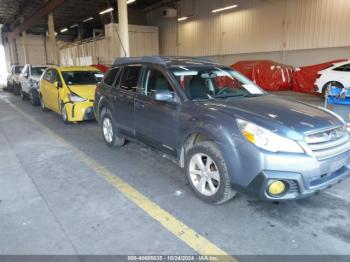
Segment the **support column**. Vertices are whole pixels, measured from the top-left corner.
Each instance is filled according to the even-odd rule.
[[[28,64],[30,63],[29,60],[28,46],[27,41],[27,35],[25,31],[23,31],[22,36],[22,44],[24,59],[24,64]]]
[[[124,57],[128,57],[130,56],[129,39],[128,20],[128,10],[126,0],[118,0],[118,7],[119,27],[119,31],[121,42],[121,57],[126,56]]]
[[[50,44],[52,57],[52,63],[56,65],[59,65],[59,58],[57,45],[56,40],[54,24],[54,18],[52,13],[51,12],[48,16],[48,28]]]
[[[27,36],[25,29],[22,33],[22,47],[24,60],[24,64],[29,64],[29,55],[28,51]],[[21,24],[22,22],[23,24],[24,19],[22,16],[20,19]]]

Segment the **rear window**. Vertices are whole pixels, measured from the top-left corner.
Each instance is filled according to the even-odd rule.
[[[63,71],[62,74],[64,80],[67,85],[92,85],[96,84],[102,80],[103,76],[103,74],[99,71]]]
[[[31,70],[31,74],[34,76],[41,76],[46,69],[48,67],[32,67]]]
[[[120,85],[120,88],[126,90],[131,90],[135,92],[136,92],[137,87],[142,67],[140,66],[129,66],[124,68]]]
[[[16,66],[14,69],[14,73],[16,74],[20,74],[22,71],[24,67],[22,66]]]

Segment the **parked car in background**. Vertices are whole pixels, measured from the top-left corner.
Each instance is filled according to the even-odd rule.
[[[19,83],[19,75],[20,75],[23,68],[23,66],[19,65],[13,65],[11,68],[11,70],[7,78],[7,85],[6,90],[12,92],[14,92],[15,95],[19,95],[18,91],[19,91],[18,87]]]
[[[330,111],[301,103],[285,100],[265,92],[244,76],[230,68],[199,59],[155,57],[127,58],[117,60],[96,89],[94,109],[96,117],[100,124],[103,137],[107,145],[111,147],[124,145],[126,139],[138,140],[159,150],[164,152],[177,161],[185,170],[188,181],[195,194],[204,201],[220,204],[232,198],[237,191],[251,193],[264,200],[286,200],[307,197],[331,186],[345,179],[350,173],[350,138],[342,119]]]
[[[25,65],[19,77],[20,87],[19,85],[21,99],[24,100],[28,97],[30,101],[33,106],[35,106],[40,105],[39,94],[39,82],[42,75],[48,66],[40,65],[32,65],[28,64],[26,65]]]
[[[315,83],[315,88],[319,94],[320,93],[325,94],[328,87],[331,83],[333,87],[337,87],[341,89],[345,87],[350,87],[350,61],[346,61],[346,62],[335,63],[335,64],[321,71],[319,71],[316,82]]]
[[[103,74],[95,68],[86,66],[76,67],[61,67],[53,66],[48,68],[47,68],[41,78],[39,86],[39,97],[42,110],[45,111],[49,109],[60,114],[64,123],[81,121],[90,120],[94,118],[93,109],[94,96],[97,83],[102,80]]]

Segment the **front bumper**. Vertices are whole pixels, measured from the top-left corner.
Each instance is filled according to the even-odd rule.
[[[245,143],[235,149],[235,151],[226,151],[226,156],[234,156],[227,161],[231,183],[234,189],[251,194],[263,200],[287,200],[303,198],[310,196],[339,183],[350,176],[350,151],[347,151],[331,158],[319,160],[315,157],[304,154],[272,153],[260,150],[249,143]],[[288,189],[285,194],[275,197],[269,195],[267,191],[267,187],[273,180],[277,180],[285,182]]]
[[[69,122],[78,122],[95,119],[93,109],[93,101],[86,101],[84,102],[70,103],[66,103],[65,107],[66,107],[68,119]]]

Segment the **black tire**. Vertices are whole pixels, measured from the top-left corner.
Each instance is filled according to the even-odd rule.
[[[22,101],[23,101],[27,100],[27,96],[26,95],[23,91],[21,87],[20,90],[20,97]]]
[[[40,103],[41,108],[43,112],[48,112],[49,110],[46,106],[44,101],[42,95],[39,95]]]
[[[187,179],[193,191],[199,199],[212,204],[222,204],[228,201],[234,197],[238,193],[232,189],[228,172],[226,164],[221,152],[218,147],[214,142],[209,141],[205,141],[197,144],[190,148],[186,154],[185,161],[185,170]],[[219,174],[220,180],[217,189],[216,193],[210,196],[201,193],[195,186],[192,181],[190,173],[190,163],[193,157],[199,154],[204,154],[208,156],[213,160]],[[207,187],[207,181],[205,185]]]
[[[31,105],[35,107],[40,105],[40,101],[39,96],[37,92],[38,91],[31,90],[29,94],[29,98]]]
[[[70,122],[68,121],[68,117],[66,108],[64,104],[62,102],[61,104],[61,117],[64,124],[69,124]]]
[[[100,124],[101,128],[101,132],[104,140],[108,147],[112,147],[110,148],[117,147],[121,147],[125,145],[126,139],[125,137],[121,135],[116,133],[116,129],[113,120],[109,111],[107,111],[102,115]],[[109,121],[112,131],[111,135],[111,139],[107,139],[107,135],[105,133],[104,127],[105,121]]]
[[[19,96],[20,94],[20,87],[16,84],[14,84],[13,89],[13,93],[15,96]]]
[[[326,94],[327,89],[330,84],[332,84],[332,86],[337,87],[340,89],[343,89],[344,87],[341,83],[333,81],[331,82],[329,82],[324,85],[322,89],[322,93],[324,97]]]

